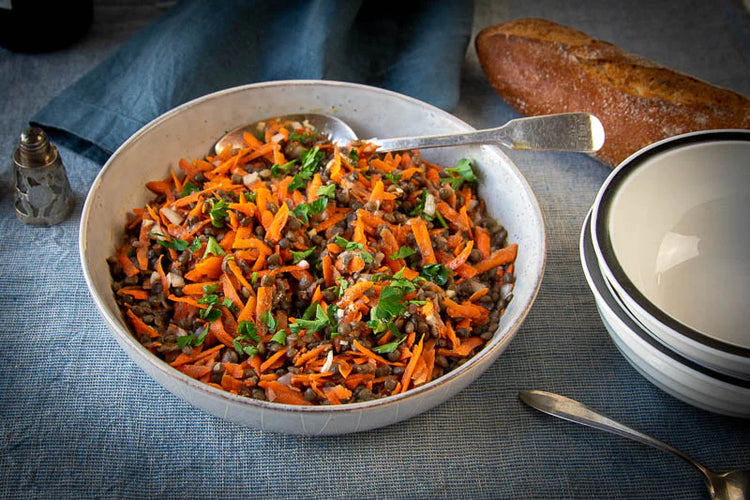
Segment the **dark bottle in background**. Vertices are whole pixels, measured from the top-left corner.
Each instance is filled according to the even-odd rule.
[[[46,52],[61,49],[80,39],[87,31],[92,23],[93,13],[93,0],[0,0],[0,46],[13,52],[32,53]]]

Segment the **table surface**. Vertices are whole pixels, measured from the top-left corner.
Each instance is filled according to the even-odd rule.
[[[11,155],[18,136],[34,113],[170,5],[163,2],[95,1],[94,24],[84,38],[67,49],[33,56],[0,50],[0,151],[4,160],[0,166],[0,491],[1,497],[208,497],[609,498],[708,498],[700,475],[676,457],[626,440],[546,416],[523,405],[516,396],[521,389],[541,388],[579,399],[615,418],[667,442],[717,470],[750,467],[750,421],[714,414],[679,401],[648,382],[620,355],[601,322],[578,260],[578,236],[585,216],[610,168],[582,154],[509,153],[533,188],[543,211],[548,239],[547,270],[535,306],[508,349],[486,373],[462,393],[426,413],[390,427],[349,436],[317,438],[271,434],[222,421],[188,405],[148,378],[118,347],[88,294],[78,259],[78,227],[83,200],[100,166],[65,149],[62,153],[77,201],[72,217],[51,228],[26,227],[14,218]],[[517,2],[500,0],[475,3],[474,30],[520,17],[545,17],[716,84],[750,95],[750,14],[740,1],[604,1],[585,3],[548,0]],[[461,100],[454,113],[477,128],[493,126],[517,116],[490,88],[470,43],[463,70]]]

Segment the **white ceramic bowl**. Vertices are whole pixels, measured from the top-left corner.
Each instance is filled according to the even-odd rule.
[[[424,150],[426,160],[443,165],[452,165],[463,157],[475,159],[480,180],[480,195],[486,200],[489,213],[502,223],[508,231],[508,239],[519,244],[514,295],[495,334],[482,351],[465,364],[442,377],[402,394],[372,401],[336,406],[295,406],[250,399],[219,390],[186,376],[155,357],[132,336],[115,303],[106,259],[113,252],[128,210],[146,203],[148,195],[144,182],[165,177],[170,167],[175,167],[180,158],[202,157],[223,133],[245,123],[277,115],[306,112],[332,113],[348,122],[361,138],[465,131],[473,130],[468,124],[441,110],[407,96],[367,86],[327,81],[286,81],[254,84],[225,90],[193,100],[159,117],[138,131],[113,154],[93,183],[83,209],[80,231],[81,262],[87,283],[95,303],[121,347],[147,374],[175,395],[213,415],[239,424],[277,432],[299,434],[342,434],[382,427],[420,414],[453,396],[483,373],[506,348],[529,311],[540,285],[545,264],[545,234],[540,208],[525,179],[506,155],[497,147],[477,146]]]
[[[597,308],[604,325],[618,349],[630,364],[649,381],[665,392],[689,404],[713,412],[736,417],[750,418],[750,382],[711,370],[682,356],[661,343],[633,319],[622,302],[606,280],[597,261],[591,236],[589,214],[581,231],[580,256],[585,276],[594,296]]]
[[[624,161],[605,181],[593,206],[591,231],[597,258],[604,274],[631,313],[658,339],[687,357],[718,371],[750,379],[750,228],[747,221],[750,213],[750,130],[697,132],[670,138],[643,149]]]

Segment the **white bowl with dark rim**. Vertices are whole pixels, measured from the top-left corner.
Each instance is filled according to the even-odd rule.
[[[596,307],[605,327],[616,346],[626,360],[646,379],[665,392],[693,406],[713,412],[735,417],[750,418],[750,381],[712,370],[683,356],[660,342],[634,319],[600,269],[591,235],[591,213],[586,218],[580,237],[580,257],[585,276],[595,299]]]
[[[614,170],[602,186],[592,208],[591,235],[597,260],[604,275],[630,313],[658,340],[687,358],[719,372],[750,380],[750,176],[750,130],[722,130],[691,133],[660,141],[632,155]]]
[[[418,415],[454,396],[488,369],[508,346],[530,309],[540,286],[545,265],[545,232],[540,208],[526,180],[509,158],[498,147],[476,146],[441,148],[422,152],[426,160],[450,167],[462,158],[474,159],[479,180],[479,193],[486,201],[488,212],[507,229],[509,242],[518,242],[519,250],[515,268],[516,281],[512,299],[493,337],[480,352],[464,364],[440,378],[401,394],[371,401],[332,406],[296,406],[251,399],[220,390],[186,376],[152,354],[132,335],[115,302],[107,261],[119,240],[128,210],[144,205],[150,196],[145,187],[147,181],[166,177],[181,158],[203,157],[222,134],[245,123],[278,115],[311,112],[334,114],[349,123],[361,138],[471,131],[472,127],[448,113],[418,100],[392,92],[363,85],[326,81],[282,81],[246,85],[217,92],[186,103],[157,118],[138,131],[116,151],[104,166],[91,187],[82,212],[79,247],[83,272],[93,300],[117,342],[136,364],[158,383],[183,400],[217,417],[243,425],[281,433],[315,435],[352,433],[384,426]]]

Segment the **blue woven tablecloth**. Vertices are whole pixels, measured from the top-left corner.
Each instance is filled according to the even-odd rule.
[[[348,436],[317,438],[277,435],[237,426],[208,415],[177,398],[147,377],[116,344],[88,294],[78,259],[78,226],[83,200],[100,166],[95,155],[63,143],[61,151],[77,201],[75,212],[62,224],[48,228],[25,227],[14,216],[10,158],[18,136],[29,120],[53,98],[110,55],[151,20],[177,7],[134,1],[128,3],[96,1],[93,27],[81,41],[61,51],[34,55],[0,51],[0,145],[0,302],[0,498],[164,497],[197,498],[708,498],[700,475],[677,458],[633,442],[549,417],[524,406],[516,396],[519,389],[537,388],[571,396],[683,450],[715,469],[750,467],[750,421],[726,417],[695,408],[664,393],[640,376],[618,352],[600,321],[580,267],[577,242],[582,222],[609,168],[583,154],[511,153],[533,188],[544,213],[548,239],[547,271],[535,306],[508,349],[484,375],[462,393],[429,412],[390,427]],[[750,95],[750,19],[741,2],[600,1],[583,6],[561,0],[484,1],[474,4],[472,30],[520,17],[537,16],[566,24],[709,81]],[[445,94],[459,85],[439,86],[436,94],[415,95],[447,108],[477,128],[492,126],[518,116],[490,89],[469,43],[460,71],[460,95]],[[381,83],[410,94],[409,81]],[[322,8],[327,2],[308,2]]]

